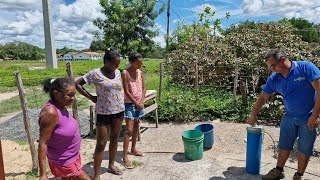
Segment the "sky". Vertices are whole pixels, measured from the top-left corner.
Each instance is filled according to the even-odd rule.
[[[170,34],[183,19],[188,24],[192,24],[192,22],[197,21],[197,14],[202,11],[207,6],[217,13],[214,17],[222,20],[222,28],[228,28],[232,24],[248,20],[260,22],[265,22],[278,20],[284,18],[304,18],[316,24],[320,24],[320,0],[171,0],[170,27]],[[78,50],[88,48],[93,38],[92,32],[99,29],[92,24],[92,19],[105,16],[101,13],[101,8],[98,0],[49,0],[51,3],[55,44],[56,48],[62,48],[65,46]],[[44,48],[43,14],[42,13],[42,0],[0,0],[0,44],[15,41],[20,41],[29,43]],[[167,15],[166,10],[156,19],[156,27],[159,31],[159,36],[153,39],[161,46],[164,47],[165,43],[164,35],[166,34]],[[158,0],[156,8],[158,8],[163,4],[167,4],[168,0]],[[229,19],[224,18],[226,11],[231,15]]]

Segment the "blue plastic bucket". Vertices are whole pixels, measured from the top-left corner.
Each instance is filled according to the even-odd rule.
[[[255,126],[251,127],[247,127],[247,138],[246,157],[246,172],[249,174],[255,175],[259,175],[260,174],[261,162],[262,145],[263,137],[263,128],[260,126]]]
[[[182,138],[184,143],[185,157],[186,159],[193,160],[199,160],[203,158],[203,142],[204,136],[202,132],[197,130],[188,130],[184,132],[183,131]]]
[[[203,145],[204,149],[208,149],[212,148],[212,147],[214,143],[214,126],[210,124],[201,124],[197,126],[196,125],[195,130],[198,130],[204,133],[204,141]]]

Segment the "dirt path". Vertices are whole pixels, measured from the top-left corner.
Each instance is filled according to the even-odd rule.
[[[205,151],[203,159],[196,161],[189,161],[184,158],[184,151],[183,142],[181,138],[181,133],[186,130],[194,128],[198,123],[184,124],[180,125],[170,124],[160,124],[159,128],[155,128],[155,124],[142,123],[142,141],[138,144],[138,148],[146,153],[145,157],[130,157],[138,167],[131,170],[125,170],[121,163],[122,147],[122,138],[120,138],[116,161],[116,165],[125,171],[122,176],[115,176],[107,172],[108,160],[108,147],[106,147],[106,153],[102,163],[101,174],[101,179],[109,179],[113,180],[124,179],[133,180],[131,179],[172,180],[188,179],[195,180],[220,180],[229,179],[234,180],[261,179],[260,176],[247,175],[245,171],[246,148],[246,144],[244,140],[246,137],[246,124],[226,123],[222,123],[218,121],[209,122],[215,126],[214,134],[215,143],[212,149]],[[11,141],[3,141],[2,145],[4,157],[5,169],[7,179],[26,179],[26,174],[31,168],[31,158],[27,145],[20,145]],[[264,136],[261,173],[265,173],[275,166],[276,160],[274,157],[274,143],[269,136]],[[95,143],[95,139],[83,139],[81,146],[82,163],[85,171],[92,175],[93,173],[93,159],[92,159]],[[305,178],[311,180],[320,178],[320,157],[311,157],[309,165],[305,174]],[[285,167],[286,179],[291,179],[297,166],[296,155],[291,155]],[[279,128],[271,127],[265,127],[265,130],[277,141],[279,132]],[[320,141],[318,137],[316,144],[316,150],[320,151]]]
[[[11,98],[18,95],[19,94],[18,91],[14,91],[12,92],[0,93],[0,101],[3,101]]]

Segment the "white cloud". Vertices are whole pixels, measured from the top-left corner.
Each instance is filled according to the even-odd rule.
[[[59,13],[59,17],[64,21],[76,24],[80,23],[84,23],[98,17],[104,17],[101,13],[102,8],[101,7],[99,3],[99,0],[79,0],[74,3],[69,5],[61,4],[60,4],[58,9]]]
[[[156,43],[160,45],[160,47],[164,48],[166,45],[164,34],[160,34],[160,35],[152,39],[156,42]]]
[[[102,7],[99,4],[99,0],[78,0],[72,4],[66,5],[61,3],[58,7],[58,12],[57,14],[58,18],[54,24],[56,35],[55,39],[57,43],[56,47],[61,48],[65,46],[71,47],[77,49],[88,48],[93,38],[92,32],[99,29],[93,25],[92,20],[99,17],[103,18],[105,16],[101,14]]]
[[[42,22],[42,13],[41,13],[38,11],[29,11],[21,13],[17,18],[17,21],[12,22],[7,25],[5,25],[2,27],[3,31],[2,33],[8,35],[29,35],[33,32],[33,28],[40,25]]]
[[[182,21],[180,20],[182,19],[174,19],[172,22],[175,24]]]
[[[92,19],[99,17],[104,17],[101,13],[101,8],[98,0],[77,0],[73,3],[66,5],[64,4],[64,0],[51,0],[51,13],[53,17],[53,27],[56,46],[57,48],[61,48],[65,46],[71,47],[77,49],[81,49],[89,47],[93,37],[92,32],[99,29],[92,24]],[[33,44],[43,48],[44,46],[43,18],[42,9],[42,0],[0,0],[0,44],[13,41],[21,41]]]
[[[34,8],[38,6],[41,2],[41,0],[1,0],[0,3],[0,9],[3,10],[8,11],[17,10],[21,10],[25,11],[30,10],[34,10]]]
[[[320,19],[318,18],[320,15],[320,1],[318,0],[280,0],[282,1],[276,0],[244,0],[242,4],[242,9],[244,14],[251,16],[270,16],[270,15],[274,16],[290,18],[294,17],[299,18],[303,18],[315,23],[320,23]]]
[[[153,29],[158,30],[159,30],[159,34],[165,34],[166,32],[166,31],[162,25],[158,23],[155,23],[155,28]]]
[[[243,13],[246,13],[244,14],[249,13],[247,14],[252,13],[256,13],[260,11],[261,11],[262,8],[264,3],[263,4],[263,0],[244,0],[243,3]]]
[[[292,17],[301,17],[315,23],[320,23],[320,0],[243,0],[241,6],[238,6],[240,0],[237,0],[236,4],[234,0],[217,0],[213,6],[213,1],[206,0],[202,0],[202,5],[196,6],[189,6],[189,2],[194,0],[188,0],[184,5],[185,8],[179,7],[182,12],[187,12],[184,18],[187,22],[192,23],[191,21],[198,19],[197,14],[205,9],[206,6],[210,7],[212,11],[216,12],[214,18],[224,18],[226,12],[230,12],[231,16],[230,18],[242,16],[251,17],[259,17],[274,16],[291,18]],[[73,3],[66,5],[65,0],[51,0],[51,11],[53,19],[56,47],[59,48],[66,46],[78,49],[88,48],[93,38],[92,32],[99,29],[92,24],[92,20],[99,17],[103,18],[105,16],[101,12],[102,8],[100,7],[99,0],[74,0]],[[42,16],[42,0],[0,0],[0,43],[4,43],[16,40],[22,41],[36,45],[40,47],[44,47],[44,37]],[[165,47],[166,24],[163,22],[156,23],[156,29],[159,29],[159,36],[153,39],[163,47]],[[177,24],[178,20],[173,20],[170,32]],[[220,6],[222,2],[225,6]]]
[[[192,7],[192,11],[197,12],[195,13],[199,13],[203,12],[206,7],[210,7],[211,9],[211,11],[215,11],[216,10],[215,6],[208,4],[203,4],[198,6],[197,6],[193,8]]]

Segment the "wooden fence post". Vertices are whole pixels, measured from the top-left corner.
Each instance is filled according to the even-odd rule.
[[[198,77],[199,79],[198,74],[198,64],[196,60],[195,62],[195,89],[196,101],[197,103],[199,99],[198,95],[199,89]]]
[[[77,99],[76,97],[72,104],[72,108],[73,116],[76,120],[79,120],[78,115],[78,108],[77,103]],[[71,62],[69,60],[66,64],[66,69],[68,77],[70,80],[74,81],[74,78],[72,72],[71,66]]]
[[[159,99],[161,99],[162,89],[163,74],[163,64],[161,61],[160,66],[160,74],[159,89]]]
[[[238,80],[239,69],[237,61],[236,60],[235,74],[234,81],[233,93],[233,97],[232,104],[234,108],[236,105],[236,94],[237,90]]]
[[[1,139],[0,140],[0,180],[5,180],[5,174],[4,169],[3,156],[2,152]]]
[[[90,136],[91,138],[94,137],[93,130],[93,122],[94,114],[93,109],[94,109],[93,105],[90,105],[90,121],[89,119],[90,123]]]
[[[34,171],[38,171],[38,161],[37,154],[35,148],[34,140],[32,134],[32,130],[30,124],[30,120],[28,112],[27,101],[25,94],[25,93],[22,80],[19,72],[15,72],[14,74],[15,76],[20,98],[21,106],[23,112],[24,118],[24,123],[28,141],[31,153],[33,166],[32,165],[32,170]]]

